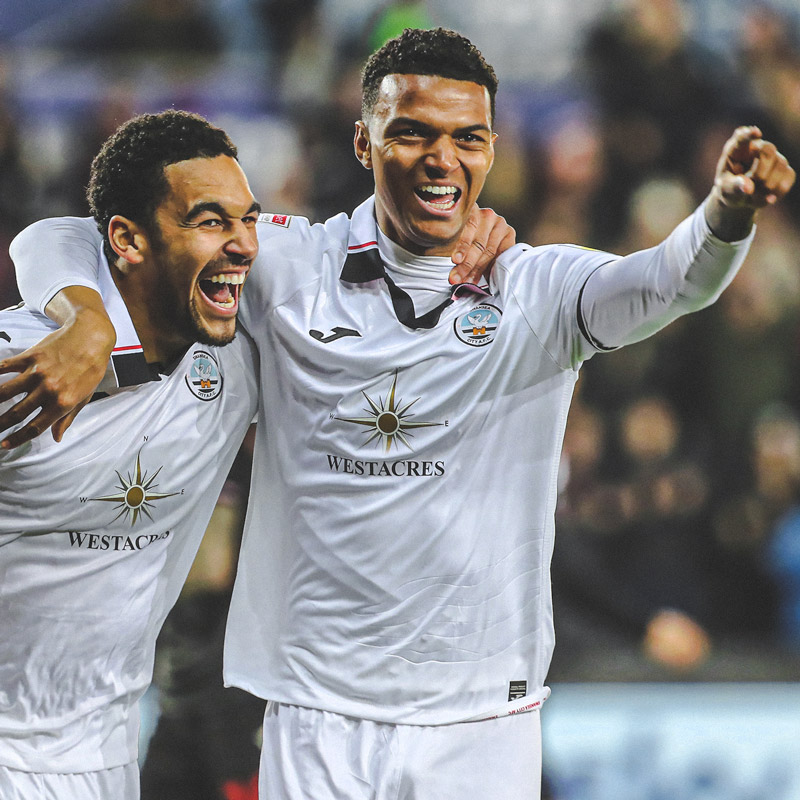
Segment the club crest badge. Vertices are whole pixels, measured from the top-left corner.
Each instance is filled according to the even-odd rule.
[[[193,353],[192,362],[185,377],[186,383],[189,389],[195,396],[204,401],[211,401],[220,395],[223,385],[223,378],[216,359],[206,351],[198,350]]]
[[[495,306],[487,303],[482,303],[458,317],[454,323],[455,334],[463,343],[476,347],[481,347],[493,342],[503,312]]]

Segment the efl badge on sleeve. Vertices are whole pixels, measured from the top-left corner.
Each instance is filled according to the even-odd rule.
[[[291,216],[283,214],[261,213],[259,216],[259,221],[288,228],[291,220]]]

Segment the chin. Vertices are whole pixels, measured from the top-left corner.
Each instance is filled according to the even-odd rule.
[[[220,347],[230,344],[234,339],[236,331],[235,320],[232,324],[218,325],[211,326],[207,325],[196,326],[194,331],[195,335],[195,341],[201,344]]]
[[[440,228],[429,230],[419,230],[415,232],[415,238],[418,245],[426,250],[445,250],[447,255],[451,252],[458,240],[461,230],[448,230],[444,231]]]

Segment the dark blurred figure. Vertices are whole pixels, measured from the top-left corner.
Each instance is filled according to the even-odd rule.
[[[748,92],[747,100],[751,105],[751,116],[778,145],[789,159],[795,163],[800,156],[800,26],[795,18],[783,15],[775,8],[764,2],[755,2],[744,7],[742,13],[741,32],[736,62],[739,69],[737,84]],[[787,206],[796,218],[800,211],[800,194],[794,192],[787,196]]]
[[[0,308],[5,308],[21,301],[17,290],[13,267],[8,252],[8,246],[15,235],[35,218],[33,211],[34,189],[33,181],[22,160],[18,126],[10,107],[4,99],[0,88]]]
[[[292,50],[297,44],[300,39],[307,35],[307,30],[320,4],[318,0],[258,0],[256,6],[268,35],[269,46],[278,63],[285,63],[288,59]]]
[[[792,630],[791,618],[796,612],[796,560],[791,554],[797,543],[793,525],[785,518],[796,513],[800,497],[800,423],[795,412],[785,405],[775,404],[765,407],[754,421],[747,458],[748,474],[752,476],[749,485],[723,499],[715,516],[714,532],[721,551],[716,574],[721,605],[720,617],[729,635],[747,635],[751,641],[767,641],[777,633],[782,622],[787,642],[797,632]]]
[[[609,240],[608,230],[597,230],[598,205],[605,202],[601,193],[606,180],[606,162],[600,130],[595,120],[583,110],[562,114],[555,120],[540,144],[540,149],[536,156],[539,172],[535,177],[535,190],[530,203],[526,196],[521,202],[515,199],[508,205],[535,209],[533,219],[523,239],[537,245],[578,241],[585,242],[587,246],[600,246],[601,242]],[[524,163],[516,168],[517,175],[525,175]],[[496,163],[490,176],[498,168]]]
[[[143,58],[161,55],[173,58],[188,54],[202,55],[206,59],[216,56],[221,51],[222,41],[213,16],[209,11],[209,0],[129,0],[123,5],[114,5],[93,24],[86,27],[86,36],[79,36],[66,43],[79,52],[127,55]]]
[[[696,383],[692,396],[702,414],[709,423],[716,453],[714,468],[720,496],[744,490],[754,479],[750,466],[751,432],[761,409],[776,402],[796,404],[800,359],[798,349],[800,338],[800,234],[785,215],[778,214],[759,219],[759,234],[742,268],[717,304],[696,316],[687,327],[694,342],[703,342],[703,347],[686,353],[694,362],[693,379]]]
[[[701,666],[709,655],[711,643],[703,622],[710,608],[704,523],[709,484],[702,463],[689,451],[675,411],[663,397],[639,397],[624,410],[619,420],[617,441],[610,439],[610,430],[602,415],[581,401],[573,404],[565,436],[561,494],[557,514],[558,532],[552,567],[555,617],[561,633],[549,680],[556,680],[615,652],[640,653],[666,672],[683,674]],[[616,476],[608,467],[616,454]]]
[[[623,214],[629,196],[644,174],[689,175],[691,167],[690,157],[705,127],[723,112],[719,102],[724,95],[715,84],[710,70],[700,70],[694,44],[689,38],[686,12],[681,0],[630,0],[591,30],[586,41],[584,66],[587,83],[599,106],[608,171],[602,194],[606,202],[598,209],[602,214],[602,223],[612,236],[623,228]],[[609,246],[609,242],[599,242],[601,247]]]
[[[148,748],[141,774],[141,800],[257,800],[257,779],[260,751],[260,731],[266,703],[244,691],[223,686],[222,663],[225,627],[244,518],[252,452],[252,434],[244,444],[221,495],[181,595],[167,619],[158,640],[154,681],[159,691],[159,718]]]
[[[299,131],[304,155],[283,191],[284,199],[290,207],[304,209],[303,213],[314,221],[323,221],[345,209],[352,210],[372,193],[374,186],[371,172],[365,169],[352,155],[356,121],[361,117],[361,103],[360,62],[350,61],[341,65],[335,78],[328,104],[321,106],[296,107],[292,112]]]
[[[63,172],[50,181],[47,187],[47,194],[54,206],[60,205],[62,213],[75,216],[89,216],[90,212],[86,198],[86,191],[92,160],[105,140],[121,125],[136,114],[133,93],[123,84],[117,84],[98,102],[91,112],[83,115],[75,121],[73,138],[74,144],[69,162]]]

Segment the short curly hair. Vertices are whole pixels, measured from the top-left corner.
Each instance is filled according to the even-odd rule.
[[[171,109],[155,114],[142,114],[131,119],[118,128],[104,143],[92,162],[87,197],[91,211],[104,238],[106,252],[110,259],[115,258],[108,241],[108,225],[112,217],[118,214],[133,220],[155,235],[155,211],[169,193],[169,185],[163,169],[168,165],[195,158],[212,158],[223,154],[237,159],[237,149],[224,131],[214,126],[201,116],[185,111]]]
[[[362,69],[362,119],[366,120],[374,110],[383,78],[392,74],[430,75],[473,82],[485,87],[490,97],[492,122],[495,114],[495,100],[498,84],[497,76],[475,45],[469,40],[456,32],[442,28],[428,30],[408,28],[399,36],[388,41],[370,56]]]

